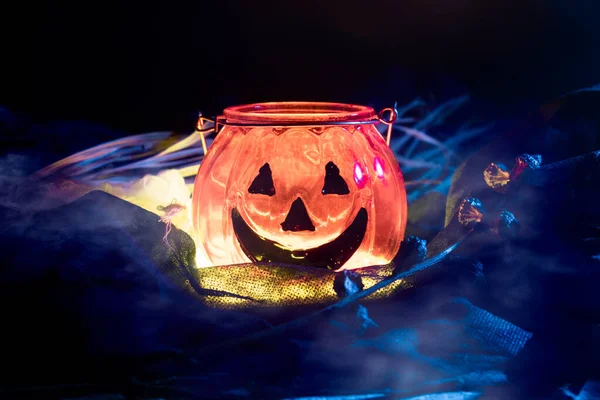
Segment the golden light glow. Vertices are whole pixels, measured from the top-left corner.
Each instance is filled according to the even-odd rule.
[[[213,307],[226,308],[267,307],[330,304],[340,300],[332,287],[336,273],[327,270],[304,267],[284,266],[269,264],[245,264],[215,267],[202,251],[197,246],[196,261],[198,282],[201,288],[232,294],[220,296],[213,295],[199,297],[200,300]],[[118,196],[156,214],[159,220],[158,206],[167,204],[174,198],[185,198],[189,196],[180,174],[176,171],[166,171],[156,176],[147,176],[128,188],[107,186],[102,189]],[[361,275],[366,289],[391,275],[393,268],[392,264],[355,270]],[[384,298],[411,286],[409,281],[399,280],[367,297],[368,300]],[[191,229],[191,217],[190,206],[186,211],[176,216],[175,226]],[[189,283],[187,288],[190,293],[196,292]]]
[[[132,184],[126,186],[120,185],[105,185],[100,189],[138,206],[157,215],[157,220],[164,214],[159,211],[159,207],[165,207],[174,202],[185,207],[182,211],[174,215],[171,221],[173,225],[187,233],[193,238],[191,195],[190,188],[185,183],[184,179],[179,171],[175,170],[166,170],[154,175],[147,175]]]

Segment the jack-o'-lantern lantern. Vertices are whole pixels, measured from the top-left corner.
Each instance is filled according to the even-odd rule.
[[[387,263],[395,256],[403,239],[407,215],[406,193],[400,168],[393,154],[374,124],[380,121],[371,107],[330,103],[284,102],[255,104],[227,108],[216,123],[223,126],[210,147],[196,177],[193,198],[193,220],[198,248],[213,265],[228,265],[256,261],[302,265],[340,270]]]

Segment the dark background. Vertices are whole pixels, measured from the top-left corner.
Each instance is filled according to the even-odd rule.
[[[563,93],[600,82],[600,2],[545,0],[449,0],[369,1],[360,0],[297,1],[220,1],[183,3],[143,1],[67,2],[49,1],[18,5],[18,10],[4,10],[3,78],[0,105],[35,121],[88,120],[121,132],[132,133],[166,129],[191,130],[199,110],[213,116],[226,106],[257,101],[308,100],[355,102],[382,108],[397,100],[404,103],[417,95],[439,99],[468,91],[487,109],[519,109],[534,106]]]

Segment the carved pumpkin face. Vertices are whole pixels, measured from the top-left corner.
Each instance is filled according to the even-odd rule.
[[[284,126],[286,115],[295,122],[302,117],[315,119],[328,118],[343,122],[357,116],[338,105],[322,103],[282,103],[289,105],[284,116],[272,111],[280,105],[268,104],[236,107],[233,113],[243,114],[246,108],[267,119],[280,118],[281,126],[225,126],[213,142],[197,175],[193,198],[193,218],[200,249],[215,266],[257,261],[299,264],[334,269],[348,269],[390,262],[398,250],[406,224],[406,197],[403,179],[397,162],[378,131],[371,124],[312,126]],[[372,113],[373,109],[357,106],[342,106]]]

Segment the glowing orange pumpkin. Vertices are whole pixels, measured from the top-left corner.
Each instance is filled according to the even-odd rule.
[[[330,103],[266,103],[232,107],[224,111],[225,125],[213,142],[197,174],[192,201],[193,220],[199,248],[214,266],[258,261],[298,264],[334,269],[350,269],[390,262],[398,250],[406,227],[407,205],[403,177],[395,157],[373,124],[378,121],[374,110],[368,107]]]

